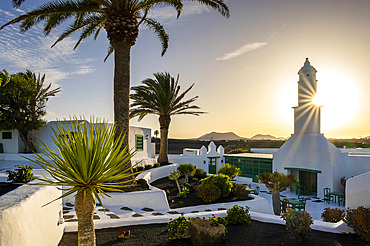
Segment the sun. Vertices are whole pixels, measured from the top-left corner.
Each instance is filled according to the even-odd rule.
[[[313,99],[313,103],[317,105],[323,106],[321,110],[321,128],[323,133],[326,130],[331,130],[342,127],[349,124],[355,120],[355,116],[360,104],[360,95],[355,82],[345,74],[341,72],[330,70],[324,70],[317,73],[317,92]]]

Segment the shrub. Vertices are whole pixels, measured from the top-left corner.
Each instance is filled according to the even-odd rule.
[[[207,184],[213,184],[217,186],[221,191],[221,196],[224,197],[229,195],[231,191],[232,185],[230,178],[226,175],[222,174],[217,174],[219,175],[212,175],[202,180],[201,179],[202,185]]]
[[[344,219],[344,222],[349,226],[353,228],[355,233],[367,242],[370,242],[370,208],[366,208],[362,206],[361,206],[356,209],[350,209],[346,210],[346,215]]]
[[[148,170],[152,168],[152,165],[148,164],[144,166],[145,170]]]
[[[209,203],[215,201],[221,197],[221,191],[216,185],[212,184],[201,184],[197,189],[197,196],[207,203]]]
[[[239,184],[234,184],[232,190],[232,194],[238,199],[247,199],[250,193],[250,192],[246,187],[245,185]]]
[[[341,209],[335,208],[325,208],[323,213],[321,214],[321,218],[322,218],[324,222],[329,222],[334,223],[338,222],[344,218],[344,215],[345,211]]]
[[[243,207],[236,205],[233,206],[233,207],[227,210],[227,216],[225,217],[226,221],[230,224],[240,224],[245,223],[250,224],[251,222],[251,217],[249,213],[249,209],[250,209],[247,205],[245,209]]]
[[[218,173],[224,174],[228,176],[232,179],[239,175],[241,171],[239,170],[241,169],[236,167],[236,166],[226,163],[226,164],[222,166],[218,169]]]
[[[155,167],[160,167],[160,163],[156,163],[152,166]]]
[[[225,226],[229,223],[228,222],[224,217],[218,216],[217,217],[213,214],[211,215],[214,217],[209,217],[209,220],[213,222],[215,224],[221,224]]]
[[[8,175],[7,181],[11,181],[14,183],[26,183],[31,181],[34,180],[34,176],[32,172],[33,168],[33,166],[24,165],[26,166],[24,166],[16,165],[17,169],[16,167],[15,172],[7,170],[6,172]]]
[[[292,230],[297,232],[301,235],[304,235],[306,232],[311,230],[311,226],[313,222],[311,215],[306,211],[299,211],[292,209],[288,209],[288,213],[282,218],[286,221],[286,229],[288,230]]]
[[[168,228],[168,238],[170,239],[179,238],[183,238],[188,236],[189,235],[188,230],[188,219],[187,219],[183,216],[181,216],[175,219],[171,219],[167,226]]]
[[[136,173],[138,171],[136,167],[134,168],[132,168],[133,173]]]
[[[142,166],[138,166],[137,169],[137,171],[144,171],[144,167]]]
[[[251,151],[241,148],[237,148],[239,149],[233,149],[228,152],[228,154],[232,154],[243,153],[247,153]]]
[[[181,198],[185,198],[188,196],[185,194],[189,193],[189,189],[186,187],[184,187],[182,191],[177,194],[177,197]]]
[[[202,169],[198,168],[196,168],[195,172],[194,177],[200,180],[205,178],[207,177],[207,173]]]
[[[176,169],[179,171],[183,174],[185,175],[185,182],[188,182],[188,176],[193,174],[195,171],[195,167],[191,164],[182,164]]]

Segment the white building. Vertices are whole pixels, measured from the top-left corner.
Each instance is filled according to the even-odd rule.
[[[154,143],[151,143],[151,129],[147,128],[138,127],[130,126],[129,133],[129,147],[131,150],[136,152],[135,156],[131,160],[133,164],[141,161],[141,165],[149,164],[153,164],[156,162],[155,157],[155,148],[153,147]],[[40,140],[47,146],[52,149],[58,152],[58,148],[53,141],[54,132],[53,134],[52,128],[57,129],[57,121],[50,121],[38,130],[31,133],[31,140],[34,142],[37,153],[41,150],[36,146],[42,146]],[[23,142],[20,138],[17,130],[10,131],[0,131],[0,143],[2,146],[2,152],[5,154],[16,154],[24,152],[24,146]],[[62,125],[66,130],[66,123],[70,128],[73,121],[61,121]],[[87,121],[86,121],[88,128],[91,124]]]
[[[298,86],[298,106],[294,107],[294,132],[281,148],[273,154],[273,170],[279,172],[288,174],[292,173],[299,179],[300,185],[305,187],[308,191],[317,192],[318,197],[323,197],[323,189],[327,187],[334,191],[342,191],[343,187],[340,183],[340,178],[344,176],[347,178],[368,172],[370,172],[370,155],[366,155],[353,154],[346,152],[342,152],[326,139],[320,131],[320,111],[321,107],[316,105],[312,101],[313,97],[316,93],[317,84],[316,75],[316,69],[311,65],[307,58],[303,66],[298,73],[299,77]],[[370,179],[366,187],[370,188]]]

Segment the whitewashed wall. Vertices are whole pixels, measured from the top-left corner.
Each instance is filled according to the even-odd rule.
[[[346,205],[345,207],[353,208],[357,208],[359,206],[363,206],[369,209],[370,205],[370,172],[367,172],[349,179],[347,180],[346,185],[346,195],[345,202],[346,200]]]
[[[62,216],[62,212],[61,199],[42,208],[42,206],[60,196],[62,192],[54,187],[34,186],[24,185],[0,197],[0,245],[9,246],[31,246],[35,245],[40,246],[54,246],[58,244],[63,235],[64,225],[59,223]]]
[[[135,145],[135,135],[142,135],[143,137],[143,150],[141,151],[137,151],[135,155],[132,159],[132,163],[134,164],[139,162],[143,162],[142,163],[138,165],[153,164],[155,163],[155,159],[152,158],[151,136],[151,129],[138,127],[130,126],[129,135],[129,147],[134,151],[136,146]]]
[[[19,141],[21,141],[19,134],[17,130],[7,131],[1,131],[0,129],[0,143],[4,143],[3,144],[4,153],[19,153],[20,150],[23,151],[21,150],[23,149],[19,149]],[[2,139],[2,132],[12,132],[12,139]]]
[[[363,155],[356,153],[349,153],[348,160],[348,176],[345,177],[347,178],[359,175],[363,173],[370,172],[370,155]],[[369,184],[370,186],[370,181]]]

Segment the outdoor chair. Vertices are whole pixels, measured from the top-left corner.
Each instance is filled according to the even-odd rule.
[[[341,206],[341,202],[344,207],[345,205],[345,196],[341,196],[339,197],[338,198],[338,205]]]
[[[261,187],[257,186],[256,185],[254,193],[255,195],[259,195],[260,189],[260,188]]]
[[[302,208],[304,212],[305,211],[306,199],[304,198],[300,198],[299,201],[303,202],[303,204],[297,205],[296,204],[295,209],[301,210]]]
[[[331,200],[332,201],[334,202],[334,196],[331,195],[330,192],[331,194],[331,189],[329,188],[324,188],[324,201],[327,201],[329,204]]]

